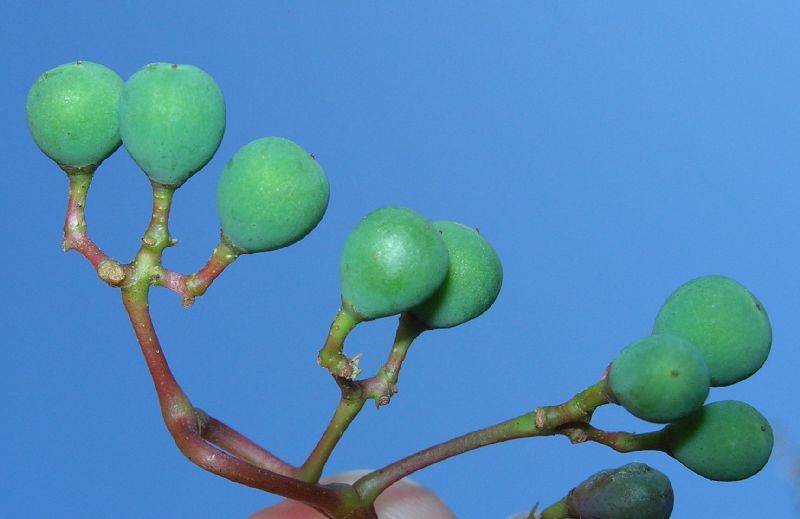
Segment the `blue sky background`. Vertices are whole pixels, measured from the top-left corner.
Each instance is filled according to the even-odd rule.
[[[734,387],[713,390],[710,399],[746,399],[770,419],[778,433],[775,455],[763,472],[748,481],[724,484],[705,481],[662,454],[619,455],[597,445],[572,446],[562,438],[517,441],[481,450],[427,469],[414,477],[440,494],[460,518],[500,518],[558,498],[594,471],[639,460],[668,473],[676,493],[675,517],[794,517],[789,454],[799,446],[797,370],[800,363],[800,178],[800,5],[796,2],[506,2],[480,6],[457,2],[358,3],[354,2],[87,2],[7,2],[2,5],[2,145],[5,162],[2,271],[5,275],[1,438],[6,450],[0,469],[0,497],[4,517],[243,518],[276,498],[207,474],[181,457],[162,423],[154,391],[116,292],[102,284],[79,255],[59,252],[67,181],[28,136],[24,113],[26,91],[42,72],[76,58],[105,64],[126,78],[148,62],[197,64],[215,77],[227,98],[227,135],[214,159],[178,192],[170,228],[182,244],[166,253],[165,265],[186,273],[202,266],[216,241],[215,184],[227,160],[244,144],[269,134],[291,138],[316,155],[332,183],[327,217],[309,237],[289,249],[242,258],[187,312],[172,293],[156,290],[151,309],[173,369],[194,403],[294,462],[301,462],[330,418],[338,391],[314,359],[338,306],[338,255],[349,230],[369,211],[388,204],[408,205],[431,219],[453,219],[480,228],[504,261],[505,283],[498,302],[485,316],[460,328],[423,334],[403,369],[398,397],[380,412],[368,405],[333,456],[327,473],[378,466],[439,441],[564,399],[595,381],[621,348],[648,333],[661,302],[680,284],[702,274],[730,275],[750,288],[765,304],[774,326],[773,354],[759,373]],[[149,184],[122,148],[98,170],[87,208],[90,234],[109,254],[124,262],[133,256],[149,214]],[[386,356],[395,322],[387,319],[357,328],[347,346],[373,371]],[[602,409],[597,423],[611,429],[650,430],[618,409]]]

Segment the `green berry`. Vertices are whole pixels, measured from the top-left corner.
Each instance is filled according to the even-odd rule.
[[[667,426],[667,441],[671,455],[691,470],[708,479],[719,481],[736,481],[748,478],[760,471],[769,459],[773,445],[773,434],[769,423],[757,410],[745,403],[737,401],[721,401],[707,405],[681,420]]]
[[[210,160],[220,144],[225,128],[225,105],[222,93],[212,77],[202,70],[194,66],[158,63],[145,66],[128,79],[124,87],[120,101],[119,112],[120,133],[125,147],[142,170],[153,180],[162,184],[177,186],[182,184]]]
[[[322,168],[312,156],[292,141],[282,138],[270,137],[254,141],[241,148],[228,163],[220,178],[217,193],[217,209],[224,235],[236,247],[248,253],[273,250],[292,244],[307,235],[322,219],[329,201],[329,184]]]
[[[443,283],[431,297],[412,310],[413,314],[430,328],[448,328],[464,323],[482,314],[493,304],[499,293],[502,283],[502,266],[497,255],[491,246],[476,230],[456,222],[439,221],[432,224],[441,235],[448,250],[449,264],[447,275]]]
[[[401,207],[385,207],[369,214],[359,223],[346,240],[340,263],[340,274],[343,302],[353,313],[364,319],[373,319],[404,312],[428,299],[444,280],[448,267],[448,255],[447,248],[439,233],[430,222],[412,210]]]
[[[641,463],[630,463],[619,468],[601,471],[592,476],[570,492],[567,498],[567,505],[570,516],[582,519],[665,519],[670,518],[674,502],[673,490],[669,478],[659,471]]]
[[[27,99],[27,120],[32,135],[36,143],[45,154],[62,166],[78,167],[98,165],[118,148],[121,143],[117,117],[118,104],[123,84],[123,79],[113,71],[102,65],[84,61],[78,61],[59,66],[42,74],[30,89]]]
[[[702,406],[709,393],[709,371],[703,355],[697,347],[682,338],[668,335],[652,335],[627,346],[613,362],[609,374],[610,389],[617,401],[634,416],[654,423],[668,423],[683,417]]]
[[[772,335],[769,319],[761,303],[744,287],[732,279],[721,276],[704,276],[686,283],[670,296],[661,308],[654,326],[654,332],[679,336],[695,344],[704,354],[709,367],[712,387],[729,385],[745,379],[754,373],[763,365],[770,351]]]

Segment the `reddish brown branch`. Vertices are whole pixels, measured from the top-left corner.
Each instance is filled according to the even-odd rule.
[[[298,469],[292,466],[222,422],[196,409],[199,416],[198,422],[200,435],[209,442],[221,448],[240,459],[263,469],[287,476],[295,477]]]
[[[224,270],[228,266],[241,254],[231,246],[222,238],[206,264],[194,274],[188,275],[175,272],[164,269],[158,285],[173,291],[181,296],[183,305],[187,307],[193,304],[196,297],[203,295],[214,281]]]
[[[302,502],[327,514],[345,507],[343,491],[320,485],[308,483],[259,467],[233,456],[211,444],[201,437],[194,408],[172,374],[157,338],[149,312],[147,301],[148,284],[141,282],[123,289],[123,302],[128,313],[155,385],[165,423],[181,452],[195,464],[213,473],[242,484]]]

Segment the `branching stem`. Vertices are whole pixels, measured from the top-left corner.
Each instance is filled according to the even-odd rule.
[[[318,363],[330,371],[335,377],[353,379],[361,372],[358,366],[359,357],[349,358],[343,353],[344,342],[347,336],[360,321],[359,319],[349,312],[342,306],[337,313],[324,344],[318,355]]]
[[[218,276],[240,256],[240,252],[230,245],[225,239],[221,239],[213,251],[211,256],[206,264],[194,274],[187,275],[163,269],[163,276],[158,285],[169,289],[181,296],[183,306],[188,307],[192,305],[196,297],[203,295]]]
[[[113,286],[119,286],[125,280],[125,272],[124,267],[104,253],[88,236],[85,215],[85,207],[88,193],[96,166],[90,166],[83,168],[63,167],[69,182],[67,207],[62,245],[64,252],[75,250],[81,254],[92,266],[103,281]]]

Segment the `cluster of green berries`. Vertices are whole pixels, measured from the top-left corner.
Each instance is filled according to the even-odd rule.
[[[749,377],[764,364],[771,346],[771,326],[763,306],[747,289],[732,279],[721,276],[705,276],[686,283],[669,297],[659,312],[651,335],[626,347],[612,363],[608,375],[608,385],[616,401],[632,414],[649,422],[669,424],[665,432],[670,454],[696,473],[713,480],[732,481],[744,479],[758,472],[767,462],[773,446],[772,430],[766,419],[748,404],[736,401],[721,401],[703,406],[711,387],[728,386]]]
[[[362,220],[347,238],[341,258],[340,272],[343,306],[360,320],[369,320],[405,312],[410,312],[429,328],[449,328],[466,322],[480,315],[490,307],[498,296],[502,282],[502,266],[495,251],[477,230],[452,221],[437,221],[432,223],[410,209],[399,207],[385,207],[372,212]]]
[[[734,481],[752,476],[766,464],[773,446],[772,430],[764,417],[746,403],[724,400],[704,406],[711,387],[732,385],[754,374],[765,361],[771,346],[771,326],[762,304],[739,283],[721,276],[708,276],[689,281],[669,297],[656,318],[653,334],[626,347],[611,365],[606,383],[613,398],[632,414],[647,421],[668,424],[665,431],[669,453],[693,471],[713,480]],[[41,150],[67,171],[92,171],[122,144],[153,183],[177,188],[208,163],[218,149],[225,130],[225,101],[214,79],[195,66],[158,63],[145,66],[125,81],[107,67],[89,62],[74,62],[57,67],[40,76],[28,94],[27,114],[30,131]],[[358,322],[403,313],[412,314],[426,329],[449,328],[466,322],[484,313],[496,300],[502,284],[502,266],[495,251],[477,230],[452,221],[431,221],[404,207],[384,207],[365,216],[347,238],[339,263],[343,310]],[[253,141],[236,152],[222,172],[217,190],[217,207],[224,241],[239,253],[270,251],[292,244],[307,235],[322,219],[329,201],[329,182],[316,159],[290,140],[272,137]],[[567,501],[571,515],[584,519],[666,518],[671,514],[673,498],[670,483],[661,473],[642,464],[633,464],[597,474],[571,491]]]
[[[211,76],[195,66],[158,63],[145,66],[125,81],[107,67],[89,62],[73,62],[56,67],[40,76],[28,93],[27,114],[31,134],[42,151],[66,170],[94,169],[122,144],[152,182],[178,188],[210,161],[220,144],[225,128],[225,102],[220,89]],[[412,210],[399,207],[385,207],[366,216],[347,239],[341,261],[342,304],[361,321],[409,311],[430,328],[447,328],[467,321],[483,313],[496,300],[502,281],[502,267],[493,249],[476,230],[448,220],[431,223]],[[230,160],[220,176],[217,193],[217,208],[224,240],[241,254],[268,251],[292,244],[307,235],[322,219],[329,201],[329,183],[322,168],[313,156],[288,139],[272,137],[256,140],[242,147]]]
[[[219,147],[225,128],[225,102],[219,87],[210,75],[195,66],[160,63],[146,65],[124,82],[115,72],[99,64],[78,61],[59,66],[41,75],[30,90],[27,101],[27,118],[34,140],[43,152],[66,170],[93,170],[122,144],[152,182],[177,188],[209,162]],[[305,236],[319,223],[328,205],[329,185],[322,169],[313,157],[296,144],[286,139],[271,137],[252,141],[237,152],[224,169],[218,186],[217,207],[224,239],[241,254],[277,249],[293,243]]]

